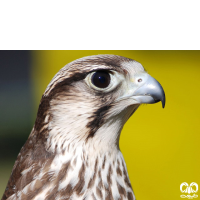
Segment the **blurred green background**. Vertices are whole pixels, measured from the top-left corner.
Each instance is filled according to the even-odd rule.
[[[0,114],[0,197],[2,196],[11,172],[16,157],[25,141],[26,141],[34,123],[40,99],[48,84],[58,70],[71,61],[84,56],[99,54],[115,54],[131,58],[140,62],[150,74],[160,82],[164,89],[166,94],[166,108],[162,109],[161,103],[150,105],[142,105],[129,120],[124,127],[120,140],[120,148],[127,164],[129,175],[137,200],[167,200],[169,199],[174,200],[181,199],[180,184],[184,182],[200,184],[200,110],[199,106],[200,98],[199,90],[200,84],[200,51],[123,51],[118,51],[0,51]]]

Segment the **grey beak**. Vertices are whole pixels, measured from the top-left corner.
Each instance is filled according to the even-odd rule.
[[[138,103],[147,103],[151,104],[152,103],[156,103],[160,101],[162,102],[162,106],[164,109],[165,105],[165,94],[163,89],[159,82],[157,80],[150,76],[149,75],[147,79],[144,84],[136,90],[133,95],[134,99],[138,101]]]

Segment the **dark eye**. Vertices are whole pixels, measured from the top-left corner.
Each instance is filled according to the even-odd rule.
[[[94,85],[99,88],[104,88],[108,87],[108,86],[110,83],[110,76],[108,72],[106,71],[98,71],[96,72],[92,75],[92,76],[91,80]]]

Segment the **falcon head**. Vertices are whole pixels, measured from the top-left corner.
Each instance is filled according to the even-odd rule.
[[[119,138],[122,127],[128,119],[142,103],[155,103],[161,101],[164,108],[165,104],[165,94],[160,84],[145,71],[141,64],[135,61],[124,57],[113,55],[100,55],[87,57],[71,62],[60,70],[51,81],[41,99],[35,124],[31,133],[27,141],[20,151],[16,161],[3,198],[11,200],[24,199],[83,199],[87,200],[92,199],[118,199],[131,200],[135,199],[128,176],[126,166],[122,155],[119,149]]]
[[[74,148],[84,145],[88,148],[92,148],[91,152],[92,154],[115,149],[118,145],[120,132],[124,124],[128,119],[136,110],[140,104],[149,104],[161,101],[164,109],[165,103],[165,94],[161,85],[152,77],[147,73],[141,64],[134,60],[119,56],[113,55],[97,55],[82,58],[68,64],[59,71],[54,77],[48,86],[42,98],[39,108],[38,114],[34,128],[40,136],[47,138],[47,149],[52,152],[59,152],[64,151],[71,146]]]

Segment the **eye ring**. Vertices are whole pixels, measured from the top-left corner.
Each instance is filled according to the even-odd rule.
[[[102,89],[107,88],[110,84],[111,80],[110,73],[108,71],[104,70],[99,70],[95,72],[94,72],[92,76],[91,77],[91,83],[96,87]]]
[[[93,89],[93,91],[97,92],[106,93],[111,91],[115,89],[120,84],[121,84],[124,79],[124,76],[116,71],[115,71],[111,69],[97,69],[93,71],[91,71],[89,72],[85,79],[86,84],[90,87],[89,88]],[[104,86],[100,86],[100,88],[94,81],[95,73],[97,77],[99,72],[103,72],[103,74],[107,74],[104,76],[108,77],[107,82],[107,84],[104,83]]]

